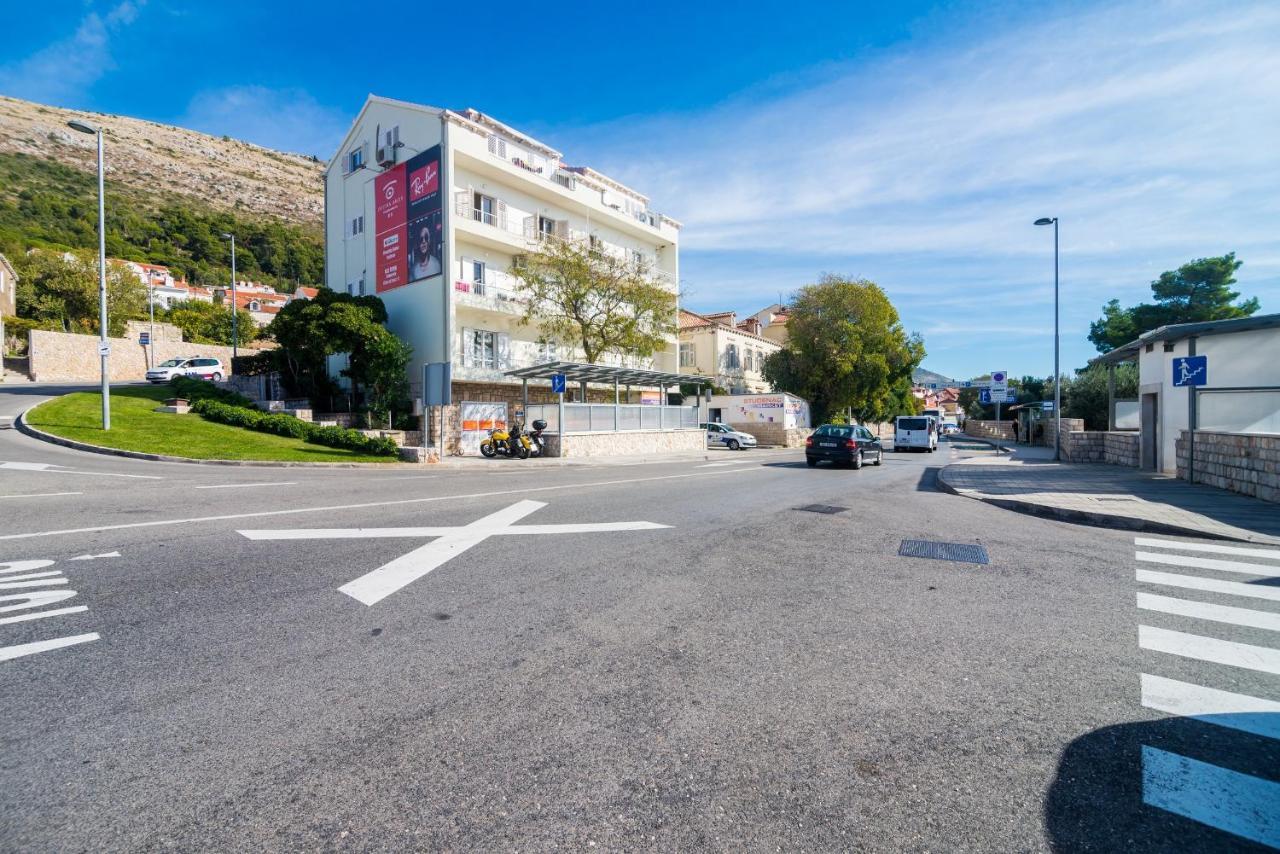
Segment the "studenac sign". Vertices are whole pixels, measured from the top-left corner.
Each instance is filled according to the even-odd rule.
[[[375,224],[377,263],[375,286],[378,293],[442,274],[443,231],[442,212],[443,184],[441,146],[436,145],[379,175],[375,178]]]

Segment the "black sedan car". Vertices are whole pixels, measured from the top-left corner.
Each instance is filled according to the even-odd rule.
[[[859,470],[865,462],[880,466],[884,455],[881,443],[865,426],[828,424],[820,426],[806,441],[805,453],[807,465],[813,467],[823,460],[827,460],[837,465],[849,465]]]

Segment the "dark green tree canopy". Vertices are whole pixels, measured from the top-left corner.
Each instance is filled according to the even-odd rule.
[[[1257,297],[1235,303],[1241,294],[1230,287],[1237,282],[1234,275],[1242,264],[1232,252],[1222,256],[1196,259],[1181,266],[1175,271],[1166,271],[1150,284],[1155,302],[1124,308],[1115,298],[1104,305],[1102,317],[1090,325],[1089,339],[1100,352],[1107,352],[1134,340],[1142,334],[1165,325],[1247,317],[1257,312],[1260,306]]]

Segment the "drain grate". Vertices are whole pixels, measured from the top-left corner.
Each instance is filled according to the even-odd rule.
[[[817,504],[813,504],[795,508],[800,511],[811,512],[830,515],[846,511],[850,508],[840,506]]]
[[[984,565],[990,564],[985,547],[979,545],[950,543],[921,540],[903,540],[900,545],[898,556],[904,556],[972,563]]]

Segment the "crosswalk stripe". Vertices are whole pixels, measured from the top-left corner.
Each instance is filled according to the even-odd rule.
[[[1162,548],[1205,553],[1231,555],[1267,559],[1280,560],[1280,550],[1271,549],[1248,548],[1235,546],[1188,543],[1150,538],[1139,537],[1134,539],[1137,547]]]
[[[1139,625],[1139,645],[1143,649],[1273,674],[1280,674],[1280,650],[1147,626]]]
[[[1206,825],[1273,847],[1280,847],[1280,784],[1146,745],[1142,745],[1143,803],[1192,819]]]
[[[1187,575],[1138,569],[1135,578],[1139,582],[1219,593],[1275,601],[1280,601],[1280,587],[1233,582]]]
[[[1140,561],[1158,563],[1183,567],[1208,569],[1268,577],[1280,575],[1280,566],[1265,565],[1251,563],[1174,555],[1159,554],[1147,552],[1136,552],[1136,559]]]
[[[1141,702],[1144,707],[1183,717],[1193,718],[1217,725],[1280,740],[1280,702],[1211,688],[1148,674],[1141,674]]]
[[[1180,599],[1139,592],[1137,596],[1137,608],[1236,625],[1280,631],[1280,613],[1259,611]]]

